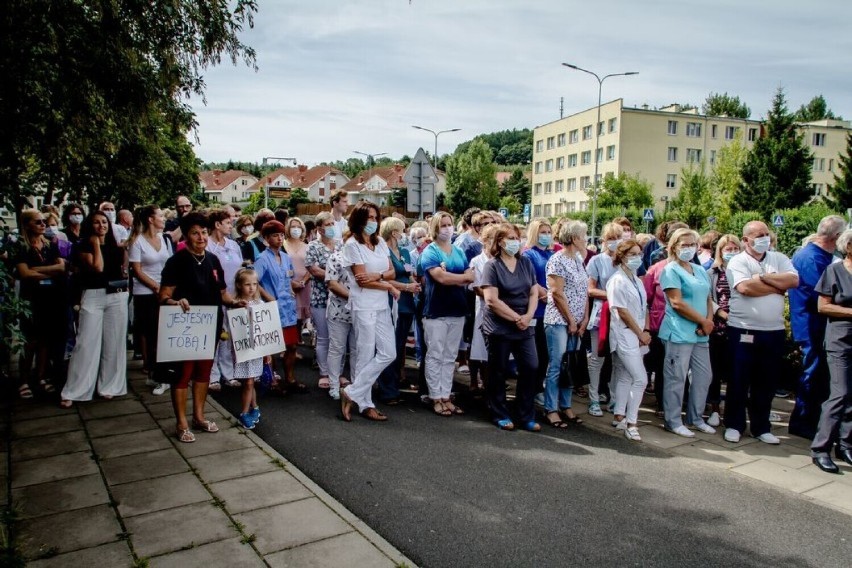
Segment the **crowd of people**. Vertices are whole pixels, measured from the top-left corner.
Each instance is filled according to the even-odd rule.
[[[443,211],[409,225],[400,214],[382,218],[380,207],[366,200],[351,204],[345,191],[336,191],[329,210],[308,221],[266,208],[250,217],[233,205],[197,212],[188,198],[179,196],[174,213],[148,204],[131,213],[106,202],[87,215],[80,204],[22,212],[19,245],[11,258],[21,295],[32,306],[20,321],[27,347],[18,392],[23,399],[60,389],[60,405],[126,394],[127,322],[154,395],[172,394],[178,440],[194,442],[194,431],[217,432],[218,426],[203,414],[207,393],[224,385],[242,389],[241,426],[251,429],[261,420],[255,382],[270,375],[272,393],[306,393],[311,388],[296,378],[295,367],[307,343],[313,348],[317,387],[339,402],[341,418],[349,422],[356,413],[371,421],[387,421],[384,409],[402,403],[402,392],[414,390],[438,417],[464,415],[453,390],[456,372],[469,375],[471,394],[484,398],[493,423],[502,430],[569,429],[584,421],[571,409],[574,396],[587,397],[589,416],[613,415],[612,425],[630,441],[640,441],[639,410],[645,393],[653,395],[665,428],[675,436],[714,435],[721,425],[724,440],[736,444],[746,432],[768,445],[781,442],[771,431],[771,410],[785,355],[787,321],[803,361],[789,432],[811,439],[813,463],[826,473],[839,471],[830,454],[852,464],[852,409],[850,364],[852,315],[852,231],[841,216],[826,216],[791,258],[775,249],[774,235],[762,221],[747,222],[741,234],[699,233],[677,220],[660,223],[654,235],[638,233],[624,216],[603,225],[599,251],[583,221],[534,219],[524,227],[510,223],[497,212],[471,208],[458,219]],[[157,361],[158,310],[160,305],[218,307],[217,344],[213,359],[166,365]],[[282,352],[236,364],[224,310],[275,301],[282,326]],[[413,334],[417,375],[406,365],[407,346]],[[190,383],[194,392],[191,420],[186,417]],[[514,403],[507,395],[514,380]]]

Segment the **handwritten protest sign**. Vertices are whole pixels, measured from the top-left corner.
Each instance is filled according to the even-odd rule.
[[[235,353],[235,361],[239,363],[252,359],[283,352],[285,348],[277,303],[275,301],[227,311],[227,319]]]
[[[193,306],[185,314],[179,306],[161,306],[159,316],[157,351],[157,362],[183,361],[190,360],[212,360],[214,356],[217,315],[218,308],[214,306]]]

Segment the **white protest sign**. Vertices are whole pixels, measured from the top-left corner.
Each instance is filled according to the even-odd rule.
[[[273,355],[284,351],[285,347],[277,303],[275,301],[227,311],[226,317],[230,328],[230,333],[235,353],[235,361],[239,363],[269,355]]]
[[[159,317],[157,351],[157,361],[162,362],[196,360],[212,360],[214,355],[218,308],[214,306],[193,306],[185,314],[179,306],[160,306]]]

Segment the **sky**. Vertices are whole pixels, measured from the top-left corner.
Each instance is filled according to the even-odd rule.
[[[564,98],[565,116],[596,106],[598,85],[594,77],[561,66],[566,61],[602,75],[637,70],[638,76],[608,78],[603,85],[603,101],[623,98],[626,106],[661,107],[674,102],[701,105],[709,92],[727,92],[744,100],[752,108],[752,118],[764,117],[777,87],[783,87],[792,110],[822,93],[835,113],[852,119],[852,76],[850,69],[852,4],[843,0],[594,0],[259,0],[254,28],[242,32],[241,39],[256,50],[258,71],[227,61],[205,72],[206,102],[190,100],[200,126],[191,137],[198,156],[205,162],[243,161],[260,162],[265,156],[292,157],[307,165],[359,156],[354,151],[398,157],[414,154],[420,146],[432,153],[435,140],[432,134],[411,128],[416,124],[432,130],[462,129],[439,136],[439,154],[451,153],[457,145],[479,134],[514,128],[530,128],[559,119],[560,98]]]

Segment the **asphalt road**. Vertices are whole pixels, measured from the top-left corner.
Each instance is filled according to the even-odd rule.
[[[351,424],[339,420],[339,404],[313,387],[310,394],[261,399],[262,421],[254,431],[323,488],[419,565],[428,567],[501,566],[801,566],[852,566],[852,518],[760,483],[710,467],[703,468],[660,451],[578,426],[562,432],[547,427],[542,433],[502,432],[488,422],[483,408],[470,404],[466,416],[439,417],[415,400],[396,408],[381,408],[391,417],[387,423],[373,423],[354,415]],[[236,415],[238,410],[238,391],[228,389],[214,396]],[[302,363],[297,371],[301,379],[315,387],[317,374]]]

